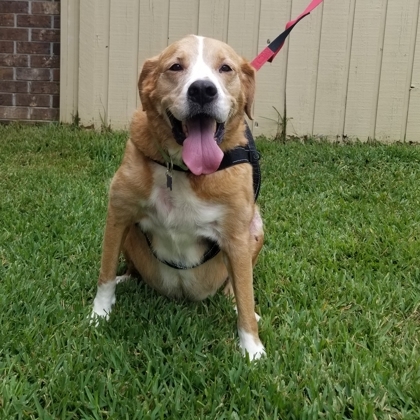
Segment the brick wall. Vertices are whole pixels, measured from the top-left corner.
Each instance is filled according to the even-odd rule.
[[[17,120],[32,121],[53,121],[59,119],[60,37],[60,3],[54,0],[46,1],[33,0],[29,1],[12,1],[0,0],[0,122]]]

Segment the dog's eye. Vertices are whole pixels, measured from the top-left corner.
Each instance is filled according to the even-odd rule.
[[[183,69],[183,68],[180,64],[176,63],[178,64],[173,64],[169,69],[169,70],[174,71],[176,72],[184,70]]]
[[[232,71],[232,68],[229,66],[225,64],[224,65],[223,64],[219,70],[220,73],[224,72],[228,72]]]

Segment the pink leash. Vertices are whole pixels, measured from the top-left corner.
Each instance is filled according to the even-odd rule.
[[[286,30],[281,34],[264,49],[250,64],[258,71],[267,61],[271,62],[282,48],[287,37],[290,33],[296,24],[305,17],[320,4],[324,0],[312,0],[311,2],[302,14],[298,16],[295,20],[289,21],[286,25]]]

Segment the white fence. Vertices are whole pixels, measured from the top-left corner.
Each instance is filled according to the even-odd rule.
[[[255,135],[273,136],[279,127],[277,109],[282,118],[287,117],[287,134],[299,136],[310,135],[339,139],[345,138],[365,140],[373,138],[383,141],[407,141],[420,142],[420,0],[324,0],[323,4],[296,26],[283,49],[272,64],[267,63],[258,73],[253,129]],[[133,112],[139,104],[137,85],[138,74],[145,59],[157,54],[171,42],[191,33],[218,38],[228,43],[244,56],[251,60],[275,37],[283,30],[286,22],[300,14],[310,0],[61,0],[62,37],[61,42],[61,121],[70,122],[77,114],[84,126],[127,128]]]

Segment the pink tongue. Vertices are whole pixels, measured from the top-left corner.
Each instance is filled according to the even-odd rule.
[[[197,175],[214,173],[220,165],[224,154],[217,144],[214,137],[215,127],[214,119],[202,116],[188,120],[187,119],[188,137],[183,141],[182,157],[184,162],[193,174]]]

